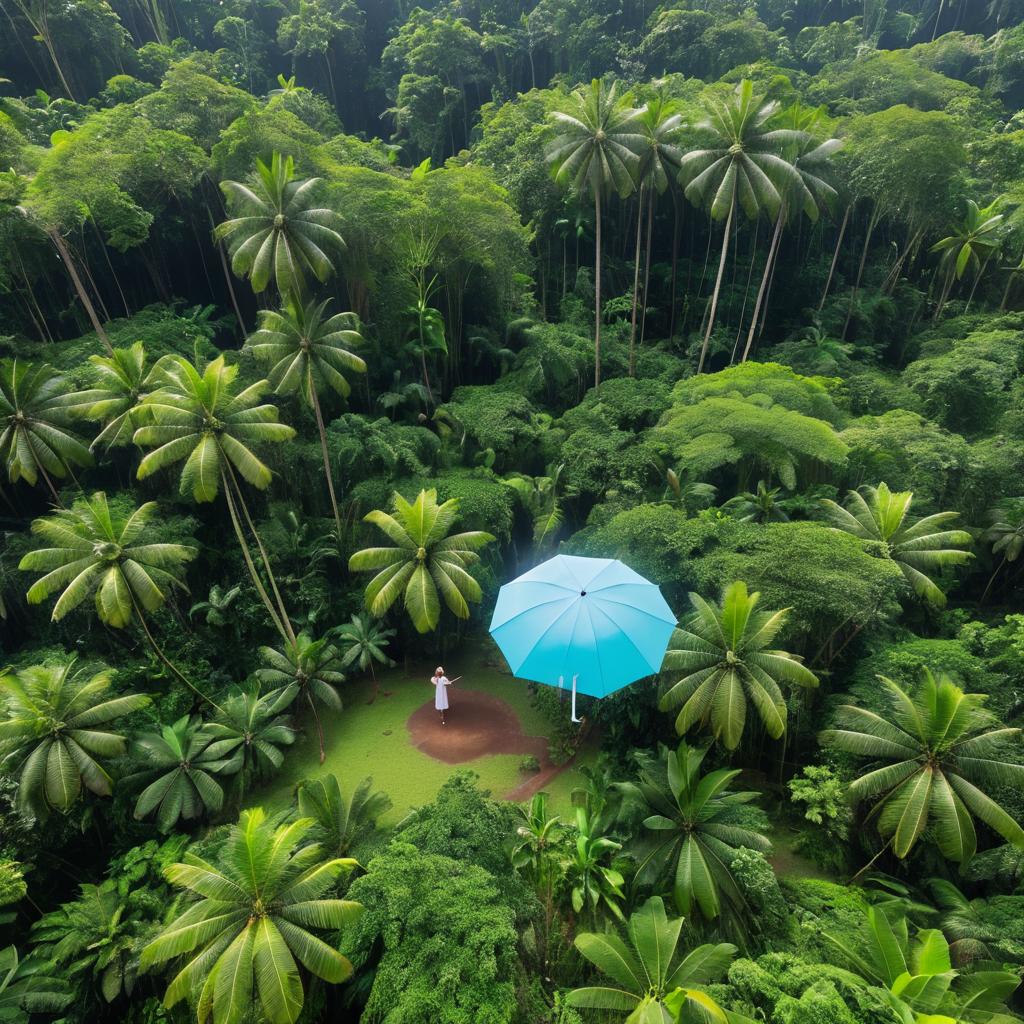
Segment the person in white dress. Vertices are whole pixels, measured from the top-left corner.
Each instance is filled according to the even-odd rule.
[[[439,711],[441,719],[441,724],[445,726],[445,712],[449,707],[449,703],[447,691],[447,687],[451,685],[451,681],[446,676],[444,672],[443,666],[438,666],[430,681],[435,686],[435,709]]]

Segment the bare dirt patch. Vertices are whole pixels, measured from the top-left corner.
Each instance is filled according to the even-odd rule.
[[[474,690],[457,690],[453,687],[449,691],[450,707],[445,714],[446,724],[442,727],[439,714],[434,708],[432,699],[420,707],[408,718],[407,725],[413,745],[427,755],[449,764],[462,764],[486,755],[503,754],[535,755],[542,764],[548,763],[546,738],[524,736],[519,718],[510,705],[502,699]]]

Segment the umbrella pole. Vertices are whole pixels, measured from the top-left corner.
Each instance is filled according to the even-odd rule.
[[[582,720],[576,717],[576,702],[577,682],[578,676],[574,674],[572,682],[571,715],[571,721],[574,723],[580,723]]]

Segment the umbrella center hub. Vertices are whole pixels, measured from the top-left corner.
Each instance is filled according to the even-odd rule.
[[[580,596],[583,597],[587,596],[587,591],[585,590],[581,590],[580,592]]]

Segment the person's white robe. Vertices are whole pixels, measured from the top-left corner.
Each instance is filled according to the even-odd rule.
[[[433,676],[432,681],[435,686],[435,709],[441,711],[449,709],[449,705],[446,688],[450,685],[450,680],[445,676],[438,678]]]

